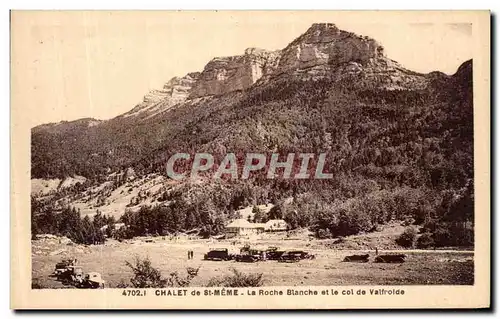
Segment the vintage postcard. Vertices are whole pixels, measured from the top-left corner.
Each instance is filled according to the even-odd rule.
[[[313,309],[488,308],[490,304],[490,12],[486,11],[117,11],[11,11],[11,120],[12,140],[11,307],[17,309]]]

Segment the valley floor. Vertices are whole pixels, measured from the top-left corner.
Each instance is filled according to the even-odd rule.
[[[122,281],[129,283],[132,276],[131,269],[126,266],[125,261],[133,262],[136,256],[150,258],[153,266],[161,270],[162,274],[166,276],[175,270],[184,275],[186,267],[200,267],[199,273],[190,286],[206,286],[210,278],[228,274],[234,268],[245,273],[263,273],[264,286],[385,285],[472,285],[474,281],[474,252],[463,250],[405,250],[407,261],[401,264],[389,264],[373,263],[375,251],[367,249],[356,250],[334,249],[327,245],[328,241],[314,240],[260,240],[250,245],[261,247],[278,246],[282,249],[302,249],[316,255],[315,260],[305,260],[295,263],[283,263],[275,261],[268,261],[253,263],[244,263],[232,261],[204,261],[203,256],[211,248],[227,248],[233,253],[237,253],[244,242],[205,240],[173,240],[163,237],[154,237],[154,242],[146,242],[143,238],[121,242],[110,240],[103,245],[89,246],[55,244],[44,252],[38,241],[33,241],[32,264],[32,279],[43,288],[65,288],[62,284],[50,277],[56,263],[63,258],[74,257],[85,272],[95,271],[101,273],[106,282],[107,287],[117,287]],[[346,255],[370,253],[370,263],[353,263],[341,262]],[[194,250],[194,259],[187,260],[187,250]],[[379,254],[396,250],[378,250]]]

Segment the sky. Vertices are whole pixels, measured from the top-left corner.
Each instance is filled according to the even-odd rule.
[[[39,124],[90,117],[101,119],[109,119],[128,111],[141,102],[143,97],[149,90],[161,88],[171,77],[184,75],[189,72],[202,71],[205,64],[216,56],[241,55],[247,47],[256,47],[273,50],[281,49],[309,28],[314,22],[333,22],[341,29],[374,38],[384,46],[387,56],[397,61],[407,68],[419,72],[441,71],[452,75],[461,63],[472,57],[472,24],[458,21],[433,23],[418,19],[414,22],[403,19],[392,19],[379,15],[373,19],[352,19],[343,14],[328,12],[212,12],[163,12],[159,11],[85,12],[32,12],[13,12],[11,20],[11,94],[16,107],[24,108],[31,127]]]

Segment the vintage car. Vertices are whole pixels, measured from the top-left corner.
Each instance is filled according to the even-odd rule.
[[[221,261],[226,260],[231,260],[233,259],[233,255],[229,253],[227,248],[216,248],[218,249],[213,249],[204,255],[204,259],[207,260]]]
[[[346,256],[343,260],[343,262],[357,262],[364,263],[369,261],[369,254],[363,254],[361,255],[352,255]]]
[[[386,255],[380,255],[375,258],[374,262],[377,263],[404,263],[407,256],[404,254],[388,254]]]
[[[70,265],[71,266],[68,266],[64,269],[59,269],[54,273],[57,278],[57,280],[63,283],[73,285],[81,283],[83,280],[83,271],[82,267]]]
[[[298,255],[301,260],[304,259],[315,259],[315,255],[309,253],[305,251],[297,250],[293,250],[295,251],[288,251],[289,254]]]
[[[102,278],[100,273],[94,272],[90,272],[84,275],[83,268],[77,265],[77,259],[69,259],[67,260],[63,260],[56,264],[53,274],[57,279],[59,281],[65,285],[70,285],[74,286],[78,288],[104,288],[104,284],[105,282]]]
[[[84,288],[96,289],[99,288],[104,288],[105,282],[102,278],[100,273],[95,272],[91,272],[87,274],[85,274],[85,275],[82,282],[80,283],[79,287]]]
[[[60,262],[56,263],[54,273],[53,271],[53,275],[54,275],[57,277],[64,273],[68,272],[70,266],[76,266],[76,259],[64,259]]]
[[[278,250],[278,248],[276,247],[270,247],[266,252],[266,256],[268,260],[279,260],[281,256],[286,252],[282,250]]]
[[[299,255],[288,252],[284,252],[279,258],[278,261],[281,262],[297,262],[301,259]]]
[[[315,256],[304,251],[296,250],[292,250],[294,251],[287,251],[282,254],[279,258],[278,261],[285,262],[296,262],[305,259],[315,259]]]
[[[241,249],[240,250],[240,254],[239,254],[235,256],[235,260],[238,262],[250,262],[265,261],[267,257],[267,252],[264,250],[257,249],[253,249],[248,246],[246,246]]]
[[[235,260],[238,262],[255,262],[263,260],[260,254],[238,254],[237,256],[236,254]]]

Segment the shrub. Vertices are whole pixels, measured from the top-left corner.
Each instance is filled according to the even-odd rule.
[[[268,213],[268,220],[275,219],[282,219],[284,216],[286,212],[285,206],[283,203],[279,203],[271,208]]]
[[[428,248],[436,245],[435,244],[433,237],[431,233],[424,233],[418,238],[416,244],[417,248],[422,248],[420,249]]]
[[[166,286],[173,287],[188,287],[191,282],[198,274],[199,270],[199,268],[187,267],[186,269],[187,275],[184,277],[181,276],[176,272],[171,273],[169,278],[167,279],[168,285]]]
[[[126,265],[133,270],[134,276],[131,280],[132,287],[137,288],[162,288],[167,286],[167,279],[162,278],[160,271],[152,266],[149,258],[141,259],[137,256],[134,265],[127,261]]]
[[[453,235],[450,231],[449,226],[443,223],[437,225],[433,232],[433,238],[437,246],[441,247],[450,246],[453,241]]]
[[[117,240],[121,241],[125,239],[131,239],[135,236],[133,236],[133,232],[127,227],[122,227],[119,229],[114,231],[113,233],[113,237]]]
[[[425,224],[423,228],[423,232],[431,234],[434,243],[436,247],[459,246],[474,246],[474,228],[472,223],[456,223],[431,220]]]
[[[263,218],[263,214],[261,210],[256,206],[253,206],[252,211],[253,216],[253,220],[249,220],[252,222],[252,221],[257,223],[261,223]],[[250,215],[249,216],[250,218]]]
[[[406,248],[410,248],[414,247],[415,242],[417,234],[416,228],[412,227],[406,227],[404,231],[396,240],[397,244]]]
[[[130,286],[129,284],[122,279],[121,279],[119,283],[116,286],[116,288],[129,288]]]
[[[318,229],[316,233],[316,237],[319,239],[326,239],[331,238],[331,234],[329,230],[327,229]]]
[[[172,272],[169,277],[166,278],[162,277],[160,270],[153,267],[149,258],[147,257],[141,260],[139,257],[136,257],[134,265],[127,261],[126,265],[132,269],[134,276],[130,281],[133,288],[153,288],[176,287],[185,287],[189,285],[192,280],[198,275],[199,269],[190,267],[186,268],[187,275],[183,277],[178,274],[178,272]]]
[[[212,287],[216,286],[221,287],[258,287],[263,286],[262,273],[250,274],[245,274],[233,268],[231,268],[232,274],[220,277],[215,277],[211,278],[207,285],[208,287]]]

